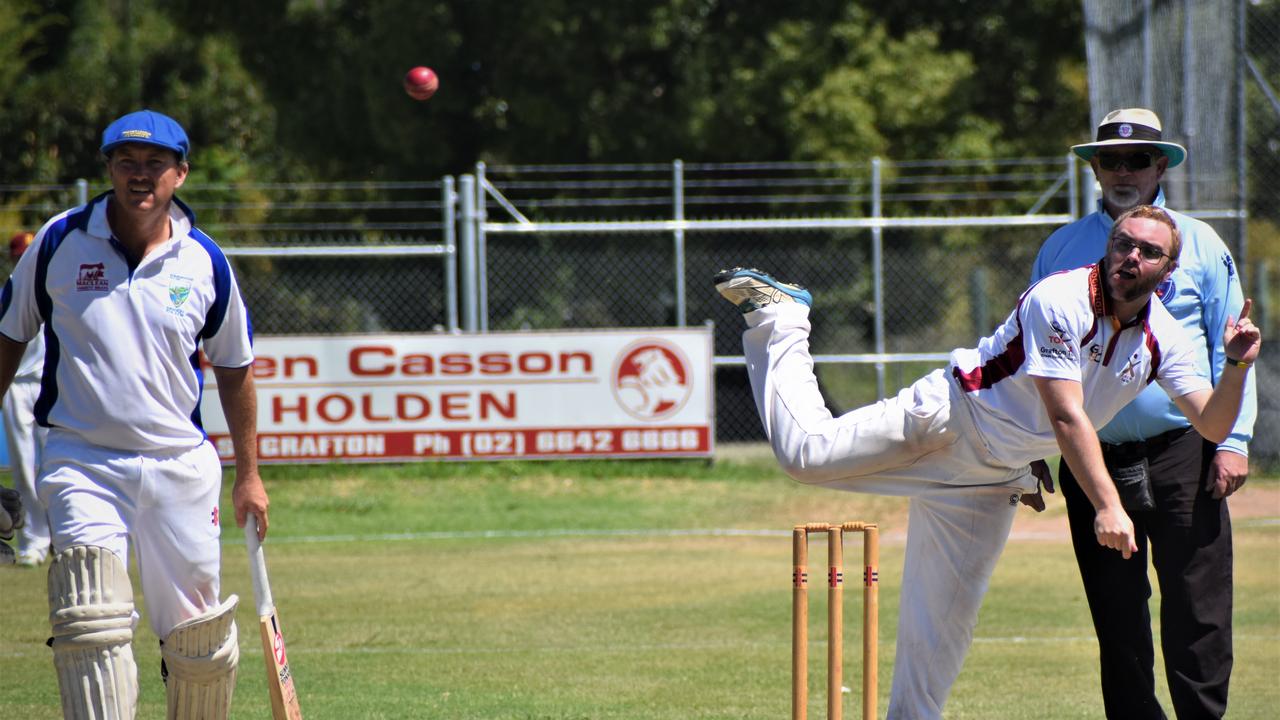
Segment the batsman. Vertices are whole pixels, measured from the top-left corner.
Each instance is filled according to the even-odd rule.
[[[168,719],[216,720],[228,717],[238,664],[235,595],[220,600],[220,461],[200,424],[201,351],[211,364],[237,456],[233,500],[238,526],[254,514],[262,537],[266,535],[268,500],[256,464],[256,415],[250,321],[228,260],[215,243],[196,227],[194,213],[174,195],[187,179],[189,140],[182,126],[166,115],[144,109],[119,118],[104,130],[101,147],[112,189],[47,221],[12,273],[0,298],[0,396],[8,389],[27,343],[42,331],[48,352],[34,417],[49,432],[35,488],[48,509],[53,557],[48,576],[52,649],[64,716],[71,720],[129,720],[135,717],[139,685],[131,644],[138,619],[128,569],[129,549],[133,550],[152,628],[161,641],[161,674],[166,685]]]
[[[716,289],[743,311],[747,326],[742,342],[755,402],[774,452],[783,469],[797,481],[840,490],[910,497],[895,663],[888,719],[939,719],[971,643],[981,602],[1010,530],[1021,496],[1038,488],[1029,463],[1060,451],[1094,508],[1093,529],[1097,543],[1127,559],[1137,550],[1133,523],[1104,464],[1095,432],[1149,384],[1161,387],[1203,436],[1219,441],[1229,433],[1239,412],[1245,379],[1261,345],[1261,333],[1248,318],[1250,302],[1226,326],[1222,345],[1231,363],[1215,388],[1197,365],[1193,341],[1152,294],[1177,266],[1182,239],[1174,220],[1159,207],[1138,206],[1116,218],[1103,256],[1092,264],[1048,276],[1027,290],[1001,327],[975,347],[955,350],[947,368],[936,370],[892,397],[834,418],[819,391],[809,350],[811,293],[756,270],[737,268],[716,275]]]

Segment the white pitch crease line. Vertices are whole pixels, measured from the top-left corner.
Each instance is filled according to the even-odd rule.
[[[776,642],[710,643],[652,643],[632,644],[607,647],[598,645],[566,646],[477,647],[473,646],[416,647],[318,646],[301,645],[295,642],[289,646],[290,655],[335,655],[352,654],[375,655],[479,655],[520,653],[557,654],[661,652],[676,650],[718,652],[738,650],[782,649],[791,647],[789,640]],[[1030,637],[1024,636],[974,636],[974,644],[1008,645],[1034,644],[1057,645],[1097,642],[1093,636]],[[48,650],[43,643],[33,643],[31,649],[0,653],[0,659],[39,659],[48,657]],[[1234,636],[1238,643],[1280,643],[1280,635],[1238,635]],[[243,655],[261,654],[261,644],[247,640],[240,644]],[[825,646],[825,640],[813,639],[812,647]],[[894,641],[882,641],[880,645],[887,648],[894,646]]]
[[[546,538],[573,537],[790,537],[791,530],[751,529],[586,529],[561,528],[563,529],[520,530],[433,531],[410,533],[389,533],[271,537],[270,542],[277,544],[372,541],[390,542],[403,541]],[[243,541],[227,540],[224,544],[232,545],[243,544]]]
[[[790,537],[792,531],[787,529],[695,528],[645,528],[623,529],[554,528],[525,530],[505,529],[444,531],[296,536],[270,536],[270,544],[342,543],[512,539],[547,539],[577,537],[609,538],[614,537],[667,538],[692,537]],[[1069,539],[1069,533],[1065,528],[1060,530],[1014,530],[1008,538],[1012,541],[1056,541]],[[1267,527],[1280,525],[1280,518],[1250,518],[1233,521],[1236,527]],[[882,527],[881,540],[897,545],[905,539],[905,532],[901,530],[885,531]],[[228,538],[223,545],[243,545],[243,539]]]

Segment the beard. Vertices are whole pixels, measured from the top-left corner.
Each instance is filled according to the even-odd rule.
[[[1141,204],[1142,198],[1139,189],[1133,185],[1121,185],[1104,188],[1104,197],[1109,204],[1116,207],[1121,213]]]
[[[1124,264],[1116,264],[1109,257],[1105,265],[1108,283],[1111,287],[1111,292],[1124,302],[1131,302],[1153,293],[1155,289],[1164,279],[1164,272],[1156,272],[1145,278],[1141,277],[1140,268],[1132,271],[1140,276],[1131,281],[1127,281],[1127,285],[1118,287],[1115,280],[1112,276],[1116,270],[1123,268]]]

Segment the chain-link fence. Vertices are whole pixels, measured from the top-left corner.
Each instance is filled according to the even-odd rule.
[[[741,316],[711,289],[714,271],[732,265],[757,266],[808,286],[816,295],[813,343],[819,378],[836,413],[872,402],[943,363],[951,348],[971,345],[1001,322],[1026,286],[1031,261],[1049,231],[1094,206],[1092,176],[1070,157],[985,162],[874,162],[864,165],[786,164],[478,167],[476,216],[481,219],[477,253],[484,269],[474,323],[478,329],[643,326],[714,322],[717,359],[717,434],[722,441],[763,439],[740,359]],[[1190,212],[1214,223],[1236,221],[1229,212],[1206,208]],[[1275,462],[1276,446],[1265,439],[1254,447],[1262,462]],[[1265,292],[1256,296],[1260,315],[1272,310]],[[1269,404],[1278,392],[1265,382],[1260,384]]]
[[[1274,339],[1280,336],[1280,270],[1280,0],[1252,0],[1245,5],[1244,95],[1247,133],[1246,154],[1247,171],[1248,245],[1249,293],[1263,301],[1255,320],[1272,341],[1258,362],[1259,412],[1251,454],[1269,459],[1274,464],[1280,464],[1280,358],[1276,357]]]
[[[717,432],[720,440],[759,440],[762,434],[741,364],[741,315],[714,292],[710,280],[717,270],[734,265],[758,266],[810,287],[817,300],[812,348],[818,359],[819,374],[836,412],[871,402],[942,363],[952,348],[969,345],[1000,323],[1026,285],[1033,256],[1050,229],[1067,221],[1085,203],[1074,159],[1065,157],[967,162],[871,162],[863,165],[786,163],[480,167],[478,175],[485,285],[475,324],[482,329],[675,325],[714,322],[717,372]]]
[[[423,183],[187,184],[178,196],[195,211],[198,225],[216,240],[232,260],[257,332],[269,334],[329,334],[351,332],[412,332],[457,329],[457,279],[453,213],[456,196],[450,180]],[[72,186],[0,186],[0,229],[6,238],[21,230],[33,231],[54,214],[82,203],[108,187],[82,181]]]

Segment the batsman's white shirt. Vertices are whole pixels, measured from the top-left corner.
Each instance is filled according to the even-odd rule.
[[[207,235],[195,228],[192,212],[175,198],[171,212],[172,238],[132,268],[108,224],[106,194],[52,219],[38,233],[31,249],[23,256],[0,296],[0,333],[19,342],[31,340],[44,324],[47,359],[36,415],[38,424],[68,431],[97,446],[141,452],[196,446],[206,439],[198,414],[203,383],[197,354],[201,346],[212,365],[230,368],[247,367],[253,360],[249,319],[226,257]]]
[[[1161,302],[1149,303],[1137,317],[1122,326],[1111,313],[1110,303],[1102,283],[1100,264],[1049,275],[1023,294],[1016,309],[992,336],[980,340],[978,348],[954,350],[951,357],[952,373],[972,408],[975,429],[993,457],[1002,464],[1012,468],[1059,453],[1056,439],[1032,377],[1072,380],[1082,384],[1084,410],[1095,427],[1102,427],[1154,380],[1173,399],[1212,386],[1197,368],[1194,346]]]
[[[79,544],[106,547],[128,565],[133,542],[151,627],[163,639],[177,624],[219,606],[221,465],[200,424],[199,402],[203,387],[199,356],[201,347],[213,366],[239,369],[253,363],[250,323],[227,258],[194,224],[194,214],[175,198],[171,211],[171,238],[132,267],[107,221],[108,194],[51,219],[40,231],[0,294],[0,333],[19,342],[33,338],[43,325],[47,361],[35,410],[37,423],[50,428],[36,487],[47,508],[54,552]]]

